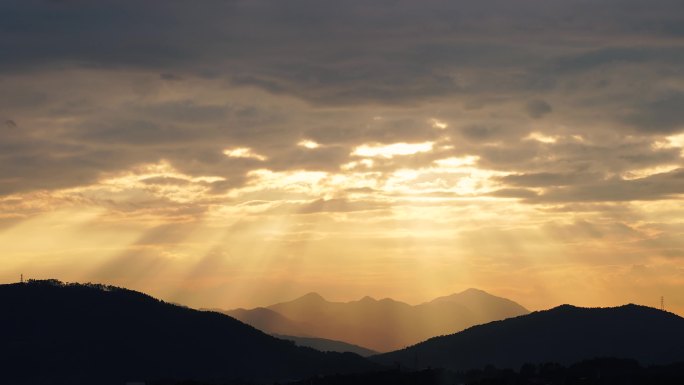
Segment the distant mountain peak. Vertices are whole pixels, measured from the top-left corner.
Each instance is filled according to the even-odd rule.
[[[325,298],[318,293],[316,292],[310,292],[296,299],[295,301],[318,302],[327,302]]]
[[[485,291],[480,289],[474,288],[469,288],[465,290],[457,294],[490,294]]]
[[[437,298],[432,301],[456,299],[467,298],[476,298],[489,297],[494,298],[497,297],[483,290],[475,288],[468,288],[468,289],[455,293]]]
[[[315,337],[348,342],[356,345],[365,346],[376,351],[389,351],[413,344],[436,335],[442,335],[455,332],[474,325],[530,313],[525,308],[511,301],[487,294],[477,289],[470,289],[464,294],[458,294],[417,305],[412,305],[389,298],[378,299],[368,296],[346,302],[325,300],[320,294],[312,292],[293,300],[268,306],[268,309],[282,316],[281,318],[255,310],[228,313],[247,323],[265,331],[282,335]]]
[[[430,302],[450,301],[473,300],[501,300],[513,302],[505,298],[494,295],[486,291],[480,289],[474,288],[469,288],[460,292],[445,296],[439,297]]]

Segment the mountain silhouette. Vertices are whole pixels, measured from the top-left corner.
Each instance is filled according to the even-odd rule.
[[[478,289],[471,288],[462,292],[448,296],[440,297],[419,306],[426,307],[434,306],[435,307],[456,304],[466,307],[472,314],[478,323],[485,323],[493,321],[517,316],[529,313],[529,311],[515,302],[501,297],[497,297]]]
[[[366,357],[378,354],[378,352],[359,346],[340,341],[321,338],[310,337],[292,336],[273,334],[277,338],[293,341],[296,345],[309,347],[321,351],[328,352],[326,351],[337,352],[349,352],[357,354],[361,356]]]
[[[238,380],[267,382],[271,381],[303,378],[316,375],[364,371],[378,366],[352,353],[324,353],[273,337],[228,316],[214,312],[195,310],[163,302],[141,293],[114,287],[90,284],[65,284],[55,280],[0,285],[0,331],[2,371],[0,381],[7,384],[122,384],[128,381],[171,379],[189,379],[230,383]]]
[[[216,310],[239,320],[261,330],[266,331],[270,334],[274,334],[292,335],[308,337],[312,326],[305,322],[298,322],[291,320],[277,312],[263,307],[246,310],[241,308],[228,311]]]
[[[455,370],[464,370],[492,365],[505,368],[518,368],[525,363],[555,362],[566,364],[597,357],[612,357],[636,360],[645,365],[684,361],[684,319],[674,314],[652,308],[630,304],[613,308],[581,308],[565,305],[548,310],[473,327],[455,334],[433,338],[405,349],[372,357],[378,362],[388,364],[398,363],[412,368],[440,367]]]
[[[264,331],[278,338],[289,340],[294,342],[299,346],[304,346],[313,348],[320,351],[347,352],[355,353],[365,357],[377,354],[379,352],[360,346],[340,341],[309,336],[310,331],[314,328],[308,323],[293,321],[274,311],[266,308],[261,307],[249,310],[241,308],[227,311],[213,309],[235,318],[256,328]],[[293,335],[283,334],[283,333],[290,333]]]
[[[341,341],[383,352],[399,349],[434,336],[456,332],[474,325],[529,313],[526,309],[512,301],[492,295],[480,290],[469,289],[463,292],[414,306],[388,298],[380,300],[365,297],[357,301],[345,302],[329,302],[317,293],[310,293],[291,301],[251,310],[237,309],[226,313],[244,322],[270,333],[294,336],[315,337]]]

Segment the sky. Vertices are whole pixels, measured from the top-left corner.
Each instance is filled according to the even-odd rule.
[[[583,306],[613,306],[631,302],[658,307],[663,295],[666,309],[684,315],[684,4],[679,0],[207,0],[189,1],[171,0],[2,0],[0,10],[0,282],[14,282],[23,276],[120,285],[188,306],[230,308],[266,305],[315,291],[332,300],[349,301],[368,295],[418,303],[473,287],[512,299],[533,311],[567,303]]]

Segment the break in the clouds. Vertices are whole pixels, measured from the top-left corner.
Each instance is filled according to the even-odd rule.
[[[187,285],[185,294],[194,302],[212,290],[227,290],[226,276],[253,288],[258,279],[275,287],[292,285],[291,269],[299,268],[301,285],[358,286],[391,294],[389,277],[408,284],[417,264],[439,282],[449,282],[439,271],[451,272],[465,286],[495,285],[515,293],[517,278],[499,279],[505,270],[538,277],[549,302],[563,291],[554,275],[590,276],[613,264],[613,254],[622,254],[624,266],[645,266],[655,272],[681,255],[679,205],[684,194],[684,3],[678,0],[540,1],[419,1],[397,0],[364,1],[262,0],[151,1],[9,0],[0,4],[0,223],[6,237],[19,240],[4,250],[12,264],[0,273],[46,260],[60,272],[78,266],[83,277],[114,277],[106,271],[149,273],[164,268]],[[56,228],[55,250],[18,245],[32,234]],[[92,244],[60,232],[69,226],[85,226],[95,220],[99,226],[84,230],[100,241]],[[611,276],[618,287],[644,270],[625,268]],[[571,255],[582,238],[594,259],[590,261]],[[82,213],[59,227],[51,217],[54,213]],[[567,241],[558,236],[561,224],[580,234]],[[338,283],[316,280],[332,271],[343,274]],[[375,285],[370,271],[386,272]],[[202,255],[212,260],[212,269],[203,269]],[[681,287],[680,279],[667,279],[669,287]],[[532,266],[546,266],[550,273],[534,272]],[[574,269],[560,263],[559,258],[576,262]],[[279,256],[271,267],[265,256]],[[628,236],[614,229],[635,229]],[[599,233],[577,229],[602,228]]]

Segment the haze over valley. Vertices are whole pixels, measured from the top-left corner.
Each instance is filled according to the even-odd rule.
[[[432,301],[413,306],[388,298],[378,300],[368,297],[352,302],[329,302],[316,293],[310,293],[292,301],[249,310],[241,309],[232,310],[225,313],[253,326],[270,333],[298,336],[321,337],[336,340],[342,340],[381,352],[394,350],[417,343],[433,336],[453,333],[474,325],[521,315],[529,313],[525,308],[512,301],[491,295],[476,289],[469,289],[461,293],[438,298]]]

